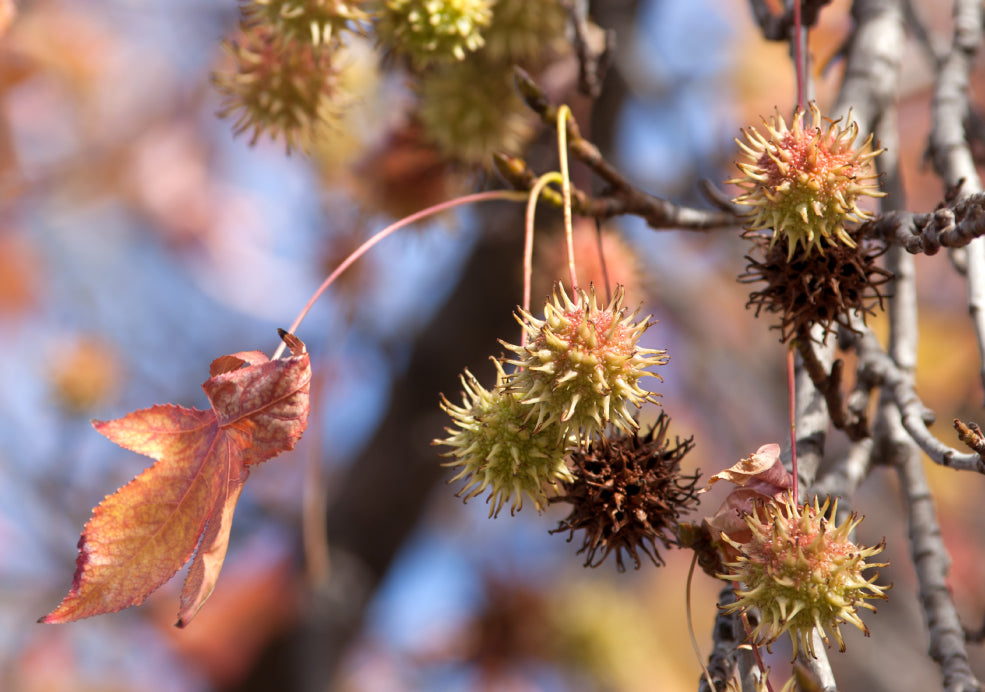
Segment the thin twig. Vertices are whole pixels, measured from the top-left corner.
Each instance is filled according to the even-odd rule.
[[[593,197],[572,188],[572,208],[575,213],[600,219],[623,215],[633,215],[642,218],[654,229],[666,229],[709,230],[735,227],[738,221],[735,215],[720,211],[699,209],[675,204],[648,194],[635,187],[612,164],[605,160],[596,146],[583,137],[575,119],[569,116],[566,120],[568,147],[573,157],[587,166],[609,186],[607,193],[599,197]],[[557,128],[558,108],[550,103],[543,91],[525,71],[515,67],[515,80],[518,91],[530,108],[551,128]],[[521,190],[531,174],[535,180],[536,175],[524,171],[525,165],[521,160],[505,156],[496,156],[496,163],[499,171],[511,185]],[[554,203],[549,197],[545,196],[546,201]]]
[[[815,350],[816,345],[811,341],[809,332],[805,332],[796,338],[796,343],[804,368],[817,390],[825,399],[831,422],[835,427],[845,432],[852,441],[862,439],[870,435],[866,407],[857,405],[849,406],[842,386],[844,366],[842,359],[834,360],[829,370],[820,360]],[[868,397],[857,389],[852,396],[851,402],[867,401]],[[860,378],[860,382],[868,385],[872,380]],[[830,351],[827,360],[830,362]]]
[[[601,93],[604,78],[610,64],[612,55],[612,46],[615,40],[615,31],[605,30],[590,21],[587,16],[587,0],[561,0],[561,4],[568,11],[572,28],[572,41],[578,61],[579,69],[578,85],[581,92],[593,100],[597,99]]]
[[[287,331],[293,335],[317,300],[345,270],[377,244],[395,232],[407,226],[460,205],[491,201],[526,201],[525,197],[518,198],[517,193],[503,190],[496,190],[470,194],[437,204],[412,214],[397,221],[369,238],[336,267],[309,299]],[[278,360],[286,348],[286,342],[281,342],[270,360]]]

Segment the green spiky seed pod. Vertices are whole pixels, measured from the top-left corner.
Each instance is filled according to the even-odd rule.
[[[493,152],[519,154],[534,132],[534,118],[515,91],[511,69],[505,66],[488,63],[478,54],[465,62],[443,65],[422,75],[418,87],[419,106],[418,117],[427,138],[446,158],[470,165],[491,167]]]
[[[483,53],[491,61],[508,64],[520,64],[528,66],[538,63],[549,50],[562,50],[566,45],[567,13],[558,0],[497,0],[493,10],[492,24],[485,32],[486,44]]]
[[[739,204],[753,206],[745,226],[750,230],[773,229],[773,243],[782,237],[786,239],[790,258],[800,246],[806,255],[815,249],[823,252],[822,241],[855,246],[844,225],[873,217],[857,205],[861,196],[884,197],[874,182],[877,177],[872,171],[871,162],[882,150],[871,150],[872,135],[858,148],[853,147],[859,128],[854,122],[844,128],[838,128],[838,121],[830,121],[826,129],[822,129],[822,118],[815,104],[811,104],[812,124],[809,128],[804,125],[805,112],[798,109],[789,128],[779,113],[768,123],[764,118],[765,136],[753,128],[743,129],[747,143],[735,139],[745,158],[736,164],[744,176],[729,180],[744,190],[734,201]]]
[[[345,31],[352,31],[355,25],[368,22],[372,16],[361,8],[362,0],[243,0],[241,7],[243,15],[248,21],[263,23],[280,33],[286,38],[309,43],[315,46],[332,43],[340,43]]]
[[[461,379],[463,387],[463,406],[456,406],[442,396],[441,408],[453,418],[455,429],[445,428],[449,436],[432,443],[452,447],[444,456],[453,458],[445,466],[462,468],[450,483],[465,479],[467,485],[458,493],[466,501],[489,490],[490,516],[496,516],[506,502],[512,501],[511,514],[522,508],[524,494],[531,499],[539,512],[548,504],[545,486],[557,487],[558,481],[570,481],[573,477],[565,465],[563,440],[551,431],[535,431],[527,418],[528,409],[519,402],[515,394],[503,387],[506,376],[500,363],[494,360],[497,370],[497,384],[492,390],[486,390],[468,370]]]
[[[436,63],[461,61],[484,45],[482,32],[491,22],[493,0],[386,0],[381,12],[377,26],[377,33],[383,44],[408,57],[415,68],[421,69]]]
[[[266,132],[274,140],[284,138],[288,154],[297,148],[306,149],[332,121],[342,99],[338,84],[338,70],[333,64],[333,52],[316,48],[311,44],[286,38],[259,24],[242,24],[239,38],[223,44],[234,60],[234,70],[215,72],[212,79],[216,89],[225,96],[219,117],[236,117],[233,129],[237,135],[250,130],[251,146]]]
[[[886,566],[886,563],[866,563],[866,559],[882,551],[885,541],[873,547],[859,547],[851,539],[851,535],[862,519],[853,513],[840,526],[832,526],[826,516],[831,501],[827,499],[820,507],[816,497],[813,505],[797,506],[789,493],[784,500],[765,503],[756,511],[744,517],[752,536],[747,542],[739,543],[722,534],[722,539],[739,551],[739,558],[727,564],[728,572],[719,577],[736,583],[737,601],[723,608],[730,613],[752,608],[759,612],[759,622],[750,636],[758,644],[769,645],[786,631],[792,638],[794,658],[799,650],[816,657],[812,635],[816,629],[827,646],[829,630],[843,652],[846,647],[838,627],[842,623],[850,623],[868,635],[869,631],[858,615],[858,608],[876,610],[866,599],[886,599],[885,591],[892,587],[874,584],[878,574],[868,579],[861,574],[867,569]],[[832,518],[837,514],[836,501],[830,512]]]
[[[609,422],[626,434],[639,428],[629,407],[637,408],[654,396],[638,385],[643,376],[660,377],[644,369],[668,362],[665,351],[639,347],[638,340],[650,325],[647,318],[634,323],[638,311],[628,315],[622,305],[624,288],[618,286],[608,307],[599,308],[594,289],[578,291],[573,302],[558,283],[552,300],[545,305],[545,319],[541,320],[520,309],[517,318],[527,335],[527,344],[523,347],[501,342],[518,357],[508,362],[518,367],[507,383],[529,409],[537,430],[554,425],[566,436],[573,436],[583,441],[602,430]]]

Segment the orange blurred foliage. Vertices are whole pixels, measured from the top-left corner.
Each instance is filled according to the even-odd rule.
[[[112,346],[98,335],[75,335],[54,346],[49,360],[48,381],[57,404],[68,413],[76,415],[86,414],[105,404],[117,393],[122,377],[119,361]]]

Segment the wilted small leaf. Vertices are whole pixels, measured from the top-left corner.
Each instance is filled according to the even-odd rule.
[[[719,539],[723,534],[737,542],[745,542],[752,533],[743,517],[755,511],[758,504],[778,498],[792,488],[793,476],[782,464],[779,444],[771,443],[762,446],[753,454],[742,459],[731,467],[711,477],[703,492],[720,480],[730,481],[739,487],[732,490],[713,516],[702,520],[702,525],[722,553],[722,559],[726,562],[732,561],[736,555],[734,548]]]
[[[306,427],[309,410],[310,363],[301,341],[293,338],[291,357],[271,362],[260,352],[240,352],[213,361],[210,378],[202,385],[213,407],[208,412],[168,404],[133,412],[118,420],[93,423],[98,431],[121,446],[156,459],[156,463],[96,507],[80,538],[76,573],[69,593],[58,607],[39,621],[49,623],[63,623],[140,604],[147,596],[167,581],[198,551],[182,591],[178,627],[187,624],[212,592],[226,552],[233,513],[250,465],[260,463],[294,447]]]
[[[742,459],[731,467],[711,477],[705,489],[706,492],[714,483],[720,480],[727,480],[741,487],[747,487],[758,491],[765,495],[773,495],[777,492],[792,487],[792,476],[785,468],[780,459],[780,447],[775,442],[761,446],[754,454]]]

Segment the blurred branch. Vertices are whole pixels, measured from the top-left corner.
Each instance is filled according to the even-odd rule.
[[[611,60],[611,49],[616,39],[614,30],[603,30],[587,18],[587,0],[560,0],[568,12],[573,30],[572,42],[578,59],[579,71],[579,90],[594,101],[601,95],[605,75]]]
[[[721,609],[738,600],[733,587],[729,583],[720,590],[718,602],[719,610],[716,616],[712,632],[713,648],[708,658],[707,669],[714,684],[714,690],[710,690],[706,676],[701,676],[699,684],[699,692],[724,692],[736,666],[736,654],[745,634],[736,614],[727,614]]]
[[[958,617],[947,581],[951,560],[944,546],[930,489],[926,479],[920,454],[914,451],[898,461],[897,468],[901,484],[901,491],[909,512],[909,532],[911,555],[917,575],[919,598],[930,635],[930,654],[941,667],[944,689],[948,692],[978,692],[980,685],[969,665],[963,628]]]
[[[768,3],[764,0],[750,0],[751,9],[765,39],[772,41],[786,41],[791,37],[794,21],[793,3],[786,3],[787,7],[781,14],[773,14]],[[821,9],[831,1],[829,0],[802,0],[801,16],[804,28],[813,26],[816,22]]]
[[[903,0],[903,9],[909,33],[914,37],[926,54],[932,66],[938,70],[943,58],[935,47],[925,24],[916,13],[912,0]]]
[[[884,110],[893,104],[898,94],[898,75],[905,35],[903,14],[898,0],[856,0],[852,7],[852,15],[856,23],[847,45],[845,74],[834,110],[835,114],[846,115],[851,111],[851,119],[855,121],[863,135],[873,131]]]
[[[950,51],[944,56],[936,75],[932,109],[933,120],[930,138],[930,152],[934,167],[948,186],[956,186],[962,181],[962,193],[966,196],[980,192],[982,187],[967,140],[964,128],[964,120],[969,111],[968,95],[970,75],[975,55],[982,40],[982,3],[978,0],[954,0],[954,34]]]
[[[839,501],[839,515],[843,512],[851,511],[851,503],[848,501],[868,475],[872,465],[872,454],[873,442],[872,437],[852,442],[846,453],[838,457],[811,488],[811,493],[821,497],[843,498]]]
[[[932,108],[932,127],[930,137],[930,152],[934,167],[949,187],[956,188],[960,185],[959,197],[967,197],[982,192],[982,182],[978,175],[964,127],[965,118],[970,112],[968,97],[970,75],[975,54],[982,40],[983,8],[980,0],[954,0],[954,34],[950,50],[940,63],[937,71]],[[965,262],[968,285],[968,305],[978,342],[979,358],[979,379],[985,386],[985,241],[977,240],[968,245]]]
[[[635,187],[613,166],[604,158],[597,147],[582,135],[574,117],[566,120],[568,147],[573,157],[586,165],[609,185],[608,191],[600,197],[592,197],[581,191],[573,191],[573,211],[582,215],[600,219],[621,215],[633,215],[642,218],[654,229],[708,230],[734,227],[737,223],[737,217],[727,212],[699,209],[675,204],[648,194]],[[529,107],[537,113],[543,122],[553,129],[557,128],[558,109],[549,102],[543,91],[526,72],[516,67],[515,73],[517,88]],[[496,158],[497,168],[506,180],[517,189],[530,189],[537,177],[522,160],[499,154]],[[544,196],[546,200],[560,206],[560,195],[548,193]]]

